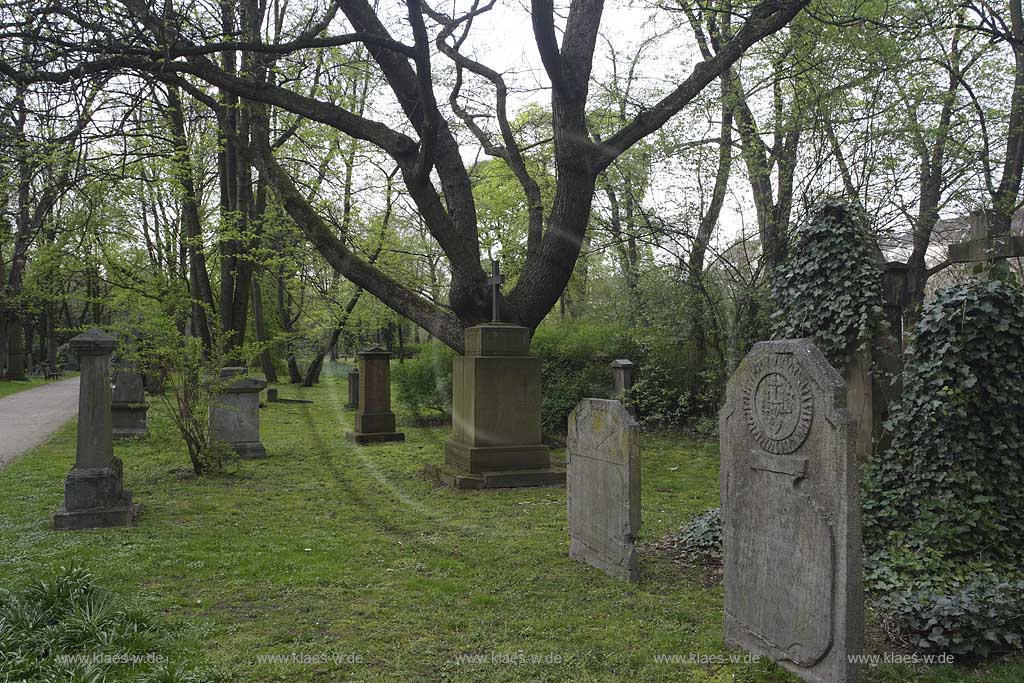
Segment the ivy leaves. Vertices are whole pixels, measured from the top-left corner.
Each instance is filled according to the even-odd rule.
[[[848,353],[869,343],[882,320],[880,269],[869,248],[866,216],[861,206],[843,199],[827,199],[814,206],[811,220],[798,230],[796,245],[788,259],[775,272],[773,292],[780,306],[773,319],[773,336],[777,338],[811,338],[834,366],[843,370]]]
[[[976,281],[942,290],[924,307],[904,370],[904,393],[891,409],[891,447],[867,464],[863,497],[867,586],[877,593],[882,609],[912,635],[918,647],[984,655],[993,649],[1020,647],[1024,626],[1024,549],[1019,540],[1024,534],[1024,291],[1008,281]]]

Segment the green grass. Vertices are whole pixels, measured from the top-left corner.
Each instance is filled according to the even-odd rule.
[[[334,379],[312,389],[280,386],[281,396],[314,398],[315,404],[270,404],[260,412],[269,459],[239,463],[230,473],[195,480],[164,407],[156,404],[150,410],[151,437],[115,447],[124,461],[127,483],[144,507],[138,528],[58,533],[49,529],[74,452],[74,424],[0,474],[0,582],[6,587],[22,585],[72,563],[89,569],[103,587],[132,598],[176,627],[188,664],[215,670],[236,681],[595,681],[790,682],[798,680],[771,663],[690,665],[657,663],[658,655],[722,655],[722,587],[702,588],[699,575],[654,555],[641,556],[641,583],[629,586],[568,558],[564,489],[530,489],[461,493],[437,488],[417,474],[425,462],[440,462],[447,430],[405,427],[407,442],[357,448],[344,441],[353,414],[344,410],[344,382]],[[656,539],[718,502],[717,446],[668,435],[645,435],[643,442],[643,543]],[[867,680],[874,683],[981,681],[1008,683],[1024,680],[1024,664],[1019,660],[990,662],[982,668],[885,666],[869,670]],[[261,657],[294,654],[310,663],[265,663]],[[496,663],[469,664],[456,661],[462,655],[494,656]],[[520,664],[520,658],[558,659],[562,663]],[[358,659],[356,663],[314,660],[323,656]]]
[[[44,380],[40,378],[34,378],[22,381],[0,381],[0,398],[26,390],[40,386],[44,384]]]

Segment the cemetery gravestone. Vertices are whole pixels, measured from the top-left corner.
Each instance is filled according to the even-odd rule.
[[[853,423],[845,405],[847,393],[841,378],[815,346],[805,339],[757,343],[728,383],[726,403],[720,414],[722,523],[725,566],[725,640],[728,646],[771,657],[804,679],[818,683],[855,683],[860,680],[860,668],[850,663],[847,656],[863,651],[863,603],[859,473],[854,448]]]
[[[567,461],[567,508],[570,539],[569,557],[588,563],[614,577],[630,581],[639,580],[635,542],[640,526],[640,466],[639,425],[618,400],[584,399],[575,407],[568,420]]]
[[[123,464],[113,453],[112,420],[111,414],[110,357],[116,345],[116,340],[97,328],[72,338],[69,348],[80,357],[81,369],[75,465],[65,480],[64,504],[54,515],[54,529],[65,530],[129,525],[134,523],[141,506],[132,502],[131,493],[123,488]]]
[[[356,409],[359,405],[359,379],[360,375],[358,367],[354,367],[347,374],[348,401],[345,407],[351,409]]]
[[[113,431],[113,438],[127,438],[148,435],[147,414],[149,406],[145,399],[144,383],[142,374],[131,368],[126,368],[115,372],[111,406]]]
[[[228,445],[243,459],[265,458],[267,454],[260,436],[259,395],[266,386],[265,379],[245,377],[246,367],[226,367],[220,372],[220,381],[225,383],[211,403],[209,415],[211,439]]]
[[[609,367],[612,368],[614,384],[614,398],[622,402],[628,411],[633,415],[635,412],[632,402],[632,391],[634,380],[635,364],[631,361],[627,359],[616,359],[610,363]]]
[[[492,276],[485,280],[492,289],[492,322],[465,329],[465,355],[453,359],[453,436],[445,445],[445,463],[440,466],[429,465],[427,470],[442,483],[461,489],[565,485],[565,470],[551,466],[550,451],[542,442],[541,415],[541,359],[529,356],[530,332],[527,328],[500,322],[500,285],[505,281],[496,262],[492,262]]]
[[[375,442],[404,441],[405,434],[396,431],[396,416],[391,409],[390,396],[390,353],[382,348],[376,347],[357,353],[360,369],[358,376],[359,383],[358,390],[359,405],[355,416],[355,431],[345,433],[348,440],[360,445]]]

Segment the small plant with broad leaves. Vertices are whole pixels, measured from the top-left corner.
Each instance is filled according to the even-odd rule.
[[[697,515],[681,528],[678,535],[679,545],[684,549],[698,556],[717,558],[722,557],[722,531],[721,512],[720,508],[714,508]]]

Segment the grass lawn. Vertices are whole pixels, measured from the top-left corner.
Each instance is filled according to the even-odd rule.
[[[73,564],[89,569],[101,585],[163,615],[174,626],[182,649],[176,656],[237,681],[574,681],[796,682],[771,662],[690,664],[657,662],[662,656],[726,656],[721,637],[722,587],[702,588],[700,575],[653,554],[641,556],[641,583],[630,586],[568,559],[564,489],[527,489],[463,493],[436,488],[417,474],[425,462],[440,462],[447,430],[405,427],[407,442],[357,448],[344,441],[353,413],[344,410],[344,383],[333,379],[311,390],[281,385],[281,396],[312,398],[315,404],[270,404],[261,412],[268,460],[241,462],[230,473],[196,480],[164,407],[155,402],[150,411],[151,437],[115,448],[124,461],[127,483],[144,509],[137,528],[81,532],[51,532],[51,515],[61,502],[62,481],[73,460],[74,425],[0,473],[0,587],[17,587]],[[717,445],[658,435],[643,440],[643,544],[657,539],[718,501]],[[877,683],[981,681],[1016,683],[1024,679],[1024,662],[1017,658],[973,667],[882,666],[868,670],[866,680]],[[266,663],[267,656],[294,654],[306,662]],[[466,662],[464,655],[484,655],[486,663]]]
[[[0,398],[22,391],[34,388],[44,384],[43,378],[33,378],[22,381],[0,381]]]

